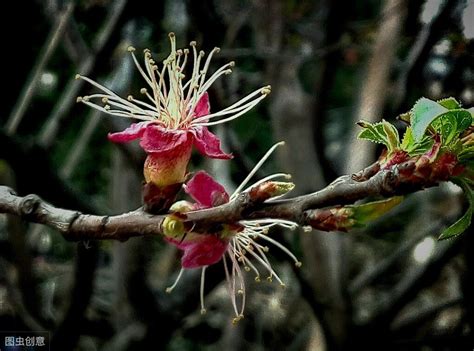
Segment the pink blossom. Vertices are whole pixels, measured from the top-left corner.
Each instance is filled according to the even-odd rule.
[[[235,62],[229,62],[218,69],[211,75],[207,75],[213,55],[219,52],[220,48],[214,48],[204,60],[205,52],[196,50],[196,42],[190,42],[191,49],[177,49],[175,35],[170,33],[171,52],[159,67],[148,48],[144,52],[144,64],[140,64],[135,54],[135,49],[130,46],[129,51],[136,66],[147,85],[139,91],[146,99],[140,100],[131,95],[126,98],[121,97],[109,89],[82,75],[76,75],[77,79],[82,79],[99,89],[100,93],[79,97],[78,101],[110,115],[135,119],[142,121],[133,124],[122,132],[108,134],[111,141],[120,143],[140,139],[140,145],[148,154],[144,172],[146,181],[160,186],[183,182],[193,146],[204,156],[220,159],[228,159],[233,157],[222,150],[219,138],[208,130],[209,126],[223,123],[238,118],[256,105],[270,93],[270,86],[258,89],[223,110],[211,113],[209,100],[208,89],[220,77],[231,73]],[[191,73],[187,80],[185,74],[187,66],[191,66]]]

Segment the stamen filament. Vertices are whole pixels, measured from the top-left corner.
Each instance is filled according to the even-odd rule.
[[[201,275],[200,288],[200,294],[201,310],[201,314],[205,314],[206,312],[206,311],[204,303],[204,289],[205,277],[205,273],[207,266],[203,266],[205,267],[202,267]]]
[[[260,160],[254,167],[248,175],[244,180],[237,188],[231,196],[230,198],[231,200],[235,198],[247,184],[263,164],[269,157],[274,151],[277,147],[282,146],[286,143],[283,142],[278,142],[272,146]]]
[[[184,267],[183,269],[182,267],[175,281],[171,286],[166,288],[166,291],[167,293],[171,293],[172,291],[177,285],[184,271]]]

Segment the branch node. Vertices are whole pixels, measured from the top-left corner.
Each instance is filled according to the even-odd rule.
[[[35,212],[38,208],[42,200],[36,195],[32,194],[25,196],[22,200],[20,204],[20,210],[23,216],[30,216],[35,213]]]

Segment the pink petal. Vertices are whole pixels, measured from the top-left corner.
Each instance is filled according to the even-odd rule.
[[[208,174],[204,171],[198,171],[193,177],[184,187],[185,192],[191,196],[200,205],[205,208],[208,208],[220,205],[229,201],[229,196],[222,185],[217,182]]]
[[[198,126],[200,127],[195,127],[190,130],[195,137],[194,144],[200,153],[204,155],[212,158],[221,159],[231,159],[233,156],[222,151],[218,137],[213,134],[209,131],[207,127],[202,127]]]
[[[194,110],[194,118],[201,117],[210,114],[210,108],[209,97],[207,92],[206,91],[197,103],[196,106]]]
[[[197,268],[214,264],[220,260],[226,251],[228,246],[228,242],[224,241],[213,235],[201,235],[202,238],[200,238],[194,241],[180,244],[176,242],[176,240],[170,241],[180,249],[185,251],[181,261],[183,268]]]
[[[179,156],[179,150],[183,148],[188,149],[188,145],[190,146],[192,141],[189,137],[187,131],[181,130],[168,130],[156,124],[152,124],[147,126],[141,138],[140,145],[147,153],[154,153],[158,154],[167,153],[177,153]]]
[[[146,122],[141,122],[132,124],[127,128],[121,132],[111,133],[108,134],[108,139],[114,142],[122,143],[131,141],[136,139],[142,137],[145,131],[149,126],[153,122],[149,121],[144,121]]]

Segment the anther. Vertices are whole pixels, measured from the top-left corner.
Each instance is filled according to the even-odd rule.
[[[200,311],[201,315],[203,315],[207,313],[207,310],[204,308],[203,307]]]
[[[259,283],[260,281],[261,283],[261,279],[260,276],[256,276],[255,278],[255,282]]]
[[[128,95],[127,100],[129,101],[133,101],[133,99],[134,99],[132,95]]]
[[[267,95],[271,93],[271,86],[269,85],[267,86],[262,88],[261,90],[261,94],[263,95]]]
[[[136,50],[133,46],[129,46],[127,49],[128,52],[135,52]]]
[[[79,95],[76,99],[77,104],[78,103],[83,101],[83,98],[80,96]]]
[[[106,97],[104,97],[101,99],[102,103],[107,104],[108,102],[108,98]]]
[[[174,38],[175,37],[175,33],[173,32],[171,32],[168,34],[169,38]]]
[[[145,88],[141,88],[140,91],[141,94],[146,94],[147,93],[147,89]]]
[[[295,266],[299,268],[300,267],[302,266],[302,262],[298,261],[296,263],[295,261]]]
[[[189,45],[193,47],[196,46],[196,41],[191,41]]]
[[[75,77],[76,81],[77,80],[81,78],[81,75],[80,74],[76,74]]]

